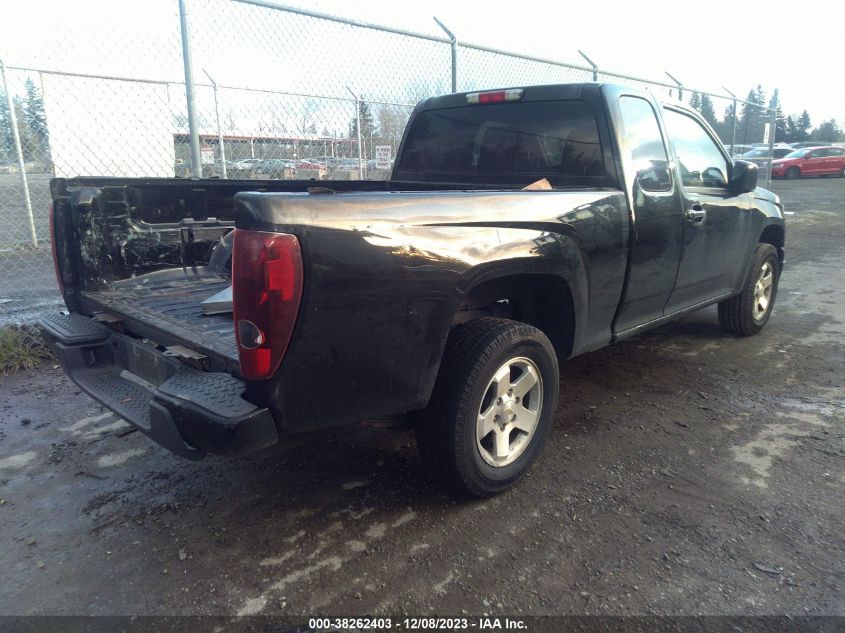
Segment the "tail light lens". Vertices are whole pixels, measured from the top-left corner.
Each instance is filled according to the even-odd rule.
[[[233,313],[242,375],[250,379],[263,379],[272,376],[278,368],[290,341],[301,299],[303,275],[301,253],[298,239],[294,235],[251,231],[235,229],[232,268],[233,290]]]

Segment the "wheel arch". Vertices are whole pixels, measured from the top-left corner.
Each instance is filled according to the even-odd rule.
[[[777,224],[769,224],[763,228],[757,243],[765,243],[774,246],[777,250],[780,264],[782,265],[784,261],[785,229],[783,225]]]
[[[558,274],[539,272],[523,272],[504,275],[481,281],[466,289],[453,320],[453,326],[485,315],[499,316],[530,324],[543,332],[552,343],[559,359],[567,359],[572,353],[575,343],[577,319],[574,296],[569,282]]]

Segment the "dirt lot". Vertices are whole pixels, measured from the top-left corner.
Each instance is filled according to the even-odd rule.
[[[712,308],[622,344],[575,359],[563,366],[559,418],[543,457],[523,484],[491,501],[463,503],[432,487],[416,455],[411,434],[404,430],[354,428],[299,439],[246,460],[212,458],[197,464],[171,456],[94,403],[53,367],[0,378],[0,613],[6,614],[473,614],[845,614],[843,422],[845,415],[845,297],[845,179],[820,179],[775,184],[789,211],[787,266],[774,315],[764,334],[747,340],[722,335]]]

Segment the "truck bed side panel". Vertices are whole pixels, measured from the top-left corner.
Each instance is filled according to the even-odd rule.
[[[577,307],[575,353],[609,342],[610,326],[621,292],[627,254],[628,216],[623,193],[611,190],[604,192],[560,191],[538,192],[476,192],[319,195],[315,196],[246,194],[237,195],[236,220],[238,227],[296,233],[303,247],[306,274],[304,296],[292,342],[269,394],[262,383],[253,385],[254,398],[267,397],[261,404],[273,408],[286,429],[329,425],[415,410],[426,406],[437,373],[444,344],[462,297],[476,284],[500,276],[530,273],[557,275],[568,284]]]

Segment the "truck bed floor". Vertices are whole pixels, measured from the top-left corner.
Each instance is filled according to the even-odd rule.
[[[201,302],[230,285],[228,280],[217,278],[194,280],[169,281],[158,284],[141,284],[94,292],[84,292],[83,296],[108,312],[162,332],[170,338],[178,339],[180,343],[190,348],[211,353],[237,362],[238,357],[231,314],[205,315],[202,309]]]

